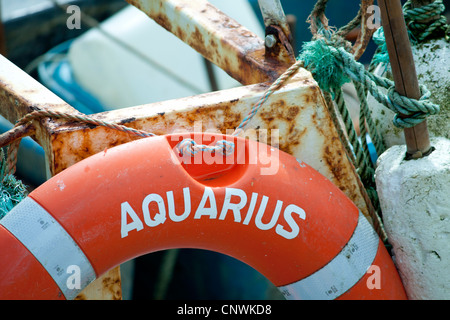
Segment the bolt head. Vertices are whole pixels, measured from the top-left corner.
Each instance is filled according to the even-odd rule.
[[[271,48],[275,46],[277,42],[277,40],[275,36],[271,34],[272,35],[267,35],[265,38],[265,43],[266,47]]]

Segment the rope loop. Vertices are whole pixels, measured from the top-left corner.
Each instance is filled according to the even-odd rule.
[[[394,111],[399,112],[395,116],[393,122],[397,127],[404,128],[412,127],[425,120],[428,116],[437,114],[440,110],[439,105],[434,104],[428,100],[431,94],[429,90],[425,86],[421,85],[420,87],[422,95],[420,99],[418,100],[406,98],[398,93],[393,86],[389,88],[387,95]],[[408,116],[406,117],[400,115],[400,114]]]
[[[178,151],[180,152],[181,156],[187,155],[191,157],[195,155],[199,152],[210,152],[212,153],[217,152],[222,155],[228,156],[234,153],[235,148],[235,144],[231,141],[223,140],[218,141],[215,145],[209,146],[201,144],[197,144],[193,139],[188,138],[181,141],[177,146]]]
[[[194,156],[199,151],[196,151],[194,147],[197,145],[195,141],[192,139],[183,139],[177,146],[177,148],[178,150],[182,156],[187,155]]]
[[[408,33],[410,40],[413,45],[424,42],[429,39],[445,37],[448,41],[450,33],[450,27],[448,26],[446,17],[442,15],[445,11],[445,6],[442,0],[436,0],[432,3],[418,8],[412,8],[412,4],[410,0],[408,0],[403,6],[404,17]],[[389,57],[385,40],[384,30],[380,26],[373,35],[373,40],[378,47],[374,55],[370,64],[370,70],[374,69],[376,65],[381,64],[385,65],[389,63]]]
[[[336,85],[340,86],[350,79],[364,85],[376,100],[388,108],[397,113],[393,120],[394,125],[400,128],[406,128],[415,126],[426,119],[426,117],[439,113],[440,109],[439,105],[432,103],[429,99],[431,95],[430,91],[423,85],[420,86],[422,96],[419,100],[413,99],[400,95],[394,88],[394,82],[386,78],[376,76],[365,69],[364,65],[356,61],[352,55],[343,47],[334,48],[332,44],[330,44],[320,39],[312,42],[314,50],[309,49],[312,44],[306,44],[306,50],[301,56],[309,63],[304,62],[307,67],[312,67],[311,71],[322,90],[329,91],[331,85]],[[389,91],[385,95],[379,88],[384,88]],[[324,61],[325,57],[333,61]],[[334,77],[328,74],[332,70]],[[325,52],[329,52],[328,56],[323,53]],[[322,53],[318,56],[317,57],[317,52]],[[329,48],[320,48],[326,46]]]
[[[228,156],[234,153],[235,148],[235,144],[232,142],[224,140],[221,140],[216,143],[216,146],[221,154],[225,156]]]

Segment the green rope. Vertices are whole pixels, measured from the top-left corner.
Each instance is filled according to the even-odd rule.
[[[363,180],[367,180],[366,178],[370,176],[373,170],[370,160],[370,156],[368,150],[363,148],[359,140],[351,119],[347,108],[345,102],[343,93],[341,87],[335,91],[335,101],[345,126],[349,141],[352,147],[352,150],[355,156],[354,163],[358,173]]]
[[[403,9],[406,23],[411,33],[413,39],[418,42],[422,42],[433,37],[440,38],[448,32],[446,17],[442,15],[445,11],[445,5],[443,4],[443,0],[436,0],[432,3],[418,8],[412,8],[412,4],[410,0],[404,4]],[[429,22],[424,23],[420,22],[434,17],[438,15],[438,18]]]
[[[313,34],[313,41],[305,44],[299,58],[304,61],[305,67],[311,72],[322,90],[329,93],[333,99],[340,114],[347,134],[343,134],[339,121],[335,121],[340,136],[348,152],[349,159],[353,163],[376,210],[380,213],[374,178],[374,165],[371,160],[368,144],[366,138],[368,134],[375,145],[377,153],[381,154],[384,150],[384,146],[371,115],[367,101],[367,88],[359,81],[353,77],[339,60],[333,48],[341,48],[346,51],[351,51],[351,44],[343,38],[348,32],[361,24],[362,6],[356,18],[347,25],[334,32],[333,28],[328,26],[328,21],[324,14],[328,0],[318,0],[310,16],[311,30]],[[352,79],[361,105],[359,118],[360,126],[360,140],[358,137],[348,111],[341,88],[343,84],[351,81]],[[334,110],[330,110],[330,114],[334,114]]]
[[[432,39],[445,37],[449,39],[450,29],[447,23],[446,17],[442,15],[445,11],[445,6],[442,0],[435,0],[434,2],[419,8],[412,8],[411,0],[406,2],[403,7],[404,16],[410,40],[413,45]],[[384,31],[381,26],[374,34],[372,38],[375,43],[378,47],[372,59],[369,70],[373,71],[374,67],[380,63],[384,65],[389,64],[389,57],[385,40]],[[437,16],[437,18],[426,23],[420,22]]]
[[[345,74],[343,68],[335,63],[335,57],[329,45],[323,45],[321,39],[304,43],[299,59],[304,61],[304,66],[313,73],[315,79],[322,90],[330,93],[334,96],[334,92],[342,87],[344,83],[350,82],[350,78]]]
[[[322,37],[318,37],[314,40],[305,44],[299,57],[304,63],[304,67],[310,71],[322,90],[331,94],[342,117],[354,157],[350,157],[356,168],[359,175],[376,210],[379,211],[378,200],[374,178],[374,165],[370,160],[370,156],[366,139],[368,133],[379,155],[384,151],[385,147],[377,131],[375,124],[372,119],[367,101],[368,91],[377,101],[396,113],[392,123],[398,127],[403,128],[412,127],[424,121],[428,116],[438,114],[439,106],[429,101],[430,93],[425,87],[421,86],[422,97],[418,100],[413,99],[402,96],[396,92],[394,82],[388,79],[376,76],[367,70],[361,63],[357,62],[340,37],[328,31],[322,33]],[[345,83],[352,81],[355,86],[361,106],[360,114],[361,142],[358,138],[345,103],[341,87]],[[387,93],[381,89],[387,89]]]
[[[370,113],[364,99],[359,95],[362,104],[368,109],[360,112],[361,132],[362,140],[359,140],[347,107],[344,98],[342,87],[343,84],[351,81],[352,74],[346,66],[347,63],[338,54],[337,48],[340,48],[351,56],[354,63],[358,63],[353,59],[355,58],[342,47],[346,46],[339,36],[333,36],[329,31],[325,33],[323,27],[320,31],[324,37],[304,44],[303,49],[299,57],[299,59],[304,61],[304,66],[312,73],[320,88],[325,92],[330,93],[334,101],[343,121],[347,135],[348,142],[351,147],[349,157],[356,169],[366,190],[375,188],[374,175],[374,168],[370,159],[370,155],[365,137],[368,131],[365,126],[366,118],[370,118]],[[379,202],[376,194],[367,192],[373,204]],[[357,84],[356,89],[364,92],[364,86],[360,84],[361,81],[353,81]],[[373,124],[371,120],[368,123]]]
[[[407,1],[403,7],[404,14],[410,40],[413,45],[420,43],[433,38],[439,38],[446,35],[447,40],[449,31],[445,17],[441,15],[446,10],[442,0],[437,0],[432,3],[418,8],[412,8],[411,1]],[[389,89],[387,97],[387,101],[383,101],[383,104],[392,110],[397,113],[394,119],[394,124],[398,127],[402,128],[414,126],[425,120],[427,116],[439,113],[439,106],[431,104],[428,100],[431,94],[424,86],[421,86],[422,97],[419,101],[408,99],[398,94],[393,88],[393,82],[389,80],[373,76],[372,80],[384,88]],[[378,46],[370,65],[369,70],[373,71],[374,67],[380,63],[385,65],[389,63],[389,57],[385,40],[383,28],[379,28],[373,35],[373,40]],[[419,22],[424,20],[436,17],[439,17],[426,23]],[[402,118],[398,114],[404,114],[408,116],[407,118]],[[374,97],[379,101],[384,97]]]
[[[329,92],[331,88],[334,92],[344,83],[349,79],[362,84],[372,95],[376,100],[388,108],[397,113],[393,121],[396,126],[402,128],[412,127],[424,121],[427,116],[439,113],[439,106],[428,100],[430,93],[424,86],[421,86],[422,96],[419,100],[412,99],[402,96],[395,91],[395,86],[394,82],[388,79],[376,76],[365,69],[364,65],[354,60],[353,55],[340,46],[338,49],[324,39],[319,39],[305,44],[305,49],[300,56],[300,59],[304,59],[304,64],[307,69],[311,71],[322,90]],[[332,78],[337,83],[332,83],[329,79],[330,75],[330,70],[335,73]],[[388,89],[387,95],[379,89],[381,88]],[[401,114],[407,117],[400,117]]]
[[[6,173],[7,162],[3,149],[0,149],[1,164],[0,167],[0,177],[1,181],[0,188],[0,219],[7,215],[13,208],[27,196],[28,192],[26,187],[21,181],[17,179],[12,175]]]
[[[353,81],[361,106],[359,122],[360,124],[361,137],[368,133],[371,138],[376,151],[378,155],[382,154],[386,148],[374,122],[371,114],[367,99],[367,94],[368,90],[359,82]],[[367,144],[366,139],[363,139],[363,143]]]

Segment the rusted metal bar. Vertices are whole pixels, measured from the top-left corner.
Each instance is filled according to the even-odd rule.
[[[385,35],[396,91],[400,94],[407,97],[415,99],[419,99],[421,94],[410,43],[403,14],[402,6],[400,0],[379,0],[378,3],[380,7],[383,27]],[[406,158],[420,158],[428,154],[432,150],[426,120],[414,127],[405,129],[404,132],[407,149],[407,154]]]
[[[273,25],[266,28],[265,47],[265,56],[266,60],[274,60],[285,63],[292,64],[296,62],[295,54],[292,46],[290,42],[280,27],[275,25]]]
[[[24,137],[34,135],[35,133],[35,128],[30,124],[29,124],[25,126],[20,126],[13,129],[0,136],[0,148],[7,146],[18,140],[19,140]]]
[[[361,16],[360,31],[358,35],[357,39],[353,46],[352,50],[356,60],[358,60],[364,53],[371,39],[373,34],[377,30],[374,28],[368,28],[368,21],[372,18],[372,14],[368,8],[373,5],[374,0],[362,0],[361,3],[361,9],[360,7]]]
[[[98,278],[92,283],[88,286],[80,293],[78,295],[74,300],[122,300],[122,294],[121,277],[120,268],[118,267],[112,269]]]
[[[206,58],[221,68],[236,80],[245,85],[259,83],[276,80],[292,63],[288,63],[265,57],[265,50],[264,41],[234,20],[223,13],[205,0],[126,0],[131,4],[143,11],[159,24],[196,50]]]
[[[27,74],[4,57],[0,55],[0,102],[1,106],[0,111],[3,116],[12,123],[14,123],[28,113],[38,108],[46,108],[50,107],[61,112],[76,112],[76,110],[43,86]]]
[[[41,109],[50,108],[62,112],[73,113],[77,111],[57,96],[4,57],[0,55],[0,114],[13,124],[22,117],[36,109]],[[49,143],[49,135],[46,125],[47,121],[42,121],[39,127],[37,127],[34,137],[44,149],[47,156],[50,154]],[[51,163],[53,159],[47,158],[47,162]]]

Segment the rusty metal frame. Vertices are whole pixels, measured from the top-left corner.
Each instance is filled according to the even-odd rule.
[[[206,58],[220,67],[245,86],[196,96],[94,114],[93,118],[124,125],[158,134],[180,131],[218,131],[226,134],[228,129],[234,129],[266,90],[269,84],[281,75],[290,64],[283,59],[265,55],[264,41],[204,0],[126,0],[146,13],[162,26],[195,49]],[[348,156],[344,144],[340,139],[333,114],[333,106],[324,97],[316,82],[308,71],[302,69],[268,99],[251,123],[249,127],[260,129],[269,136],[278,133],[277,139],[268,139],[268,143],[276,142],[277,147],[308,163],[338,186],[360,209],[370,219],[374,216],[370,201]],[[34,139],[44,148],[50,175],[54,175],[87,157],[111,147],[136,139],[128,134],[103,127],[50,119],[43,119],[35,123]],[[0,113],[12,123],[36,109],[47,109],[74,114],[80,113],[0,55]],[[116,282],[121,280],[117,267],[91,284],[79,297],[89,299],[121,299],[121,294]],[[243,132],[250,139],[264,140],[260,133],[252,130]]]

